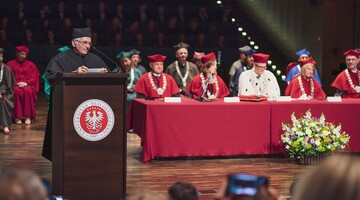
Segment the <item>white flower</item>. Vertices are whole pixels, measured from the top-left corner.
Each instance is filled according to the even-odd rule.
[[[310,137],[312,133],[311,129],[308,127],[305,129],[306,136],[307,135]]]
[[[323,125],[325,124],[325,117],[323,113],[322,113],[320,118],[319,121],[320,124]]]
[[[306,114],[305,118],[310,119],[311,119],[312,115],[311,116],[311,111],[309,109],[306,113]]]
[[[308,125],[311,127],[316,127],[316,123],[314,122],[312,122]]]
[[[326,130],[324,130],[323,129],[322,134],[326,136],[330,134],[330,132]]]
[[[316,140],[315,143],[318,147],[321,143],[320,140]]]
[[[296,135],[300,136],[304,136],[305,134],[305,133],[299,130],[300,131],[296,131]]]

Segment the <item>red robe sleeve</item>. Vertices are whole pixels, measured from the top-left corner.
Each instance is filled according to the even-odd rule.
[[[325,93],[316,79],[312,79],[314,80],[314,99],[326,99],[326,95]]]
[[[221,78],[222,77],[217,76],[217,78],[219,86],[219,94],[217,98],[223,98],[229,95],[230,93],[225,83]]]
[[[193,98],[197,98],[201,96],[203,91],[201,83],[200,75],[199,74],[195,76],[191,81],[187,87],[186,92],[193,95]]]
[[[146,73],[142,75],[137,82],[134,88],[134,90],[138,93],[142,94],[148,97],[149,97],[149,95],[147,91],[146,83],[146,79],[148,75],[148,73]]]
[[[291,81],[286,88],[285,92],[285,96],[291,96],[293,98],[299,98],[294,96],[296,96],[299,94],[295,94],[294,84],[298,83],[297,82],[297,80],[292,79]],[[295,82],[297,83],[294,83]],[[300,95],[301,97],[301,94]]]
[[[25,82],[27,82],[30,86],[34,88],[37,93],[39,90],[39,80],[40,74],[35,64],[32,62],[25,60],[24,63],[26,65],[26,69],[27,73],[29,76],[25,77]]]

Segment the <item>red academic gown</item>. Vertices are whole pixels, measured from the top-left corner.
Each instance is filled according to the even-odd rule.
[[[286,96],[290,96],[293,98],[299,98],[302,94],[299,83],[298,79],[299,75],[296,75],[291,81],[286,89],[285,94]],[[326,94],[325,94],[317,80],[316,80],[313,78],[312,78],[314,82],[314,99],[324,99],[326,98]],[[311,84],[310,80],[306,79],[305,77],[301,76],[301,78],[305,93],[308,95],[306,96],[310,96],[311,92]]]
[[[16,86],[14,88],[14,101],[13,118],[20,118],[29,117],[34,120],[35,116],[35,112],[36,106],[35,106],[37,98],[37,93],[39,90],[39,78],[40,74],[35,64],[30,61],[26,60],[24,62],[20,63],[15,59],[8,62],[7,64],[12,70],[14,74],[15,78],[17,82],[24,82],[28,83],[28,87],[20,88]]]
[[[166,78],[167,85],[165,90],[162,96],[160,97],[171,97],[171,96],[180,92],[180,88],[177,85],[174,79],[170,75],[163,73],[159,76],[161,77],[155,77],[153,74],[152,76],[154,83],[157,88],[162,88],[164,83],[163,82],[163,76],[167,77]],[[137,82],[134,88],[134,90],[138,93],[145,95],[147,97],[155,98],[159,98],[160,96],[157,92],[152,86],[149,79],[148,74],[152,72],[148,72],[148,73],[143,74]]]
[[[200,76],[200,74],[198,74],[192,79],[188,86],[186,90],[186,92],[192,94],[193,96],[193,98],[197,98],[201,96],[203,93],[202,82]],[[219,92],[216,98],[222,98],[227,96],[230,94],[228,89],[226,85],[222,79],[218,76],[216,76],[217,82],[218,80]],[[207,89],[208,91],[212,86],[212,94],[215,94],[216,92],[216,88],[215,83],[210,83],[212,84],[208,84]],[[207,97],[207,95],[205,91],[204,97]],[[205,80],[207,80],[207,77],[205,77]]]
[[[359,93],[357,93],[355,89],[352,88],[349,82],[345,72],[346,69],[340,73],[336,78],[332,84],[331,86],[337,89],[342,91],[346,91],[347,92],[342,95],[343,98],[357,98],[359,97]],[[354,73],[350,70],[348,70],[349,72],[350,78],[351,78],[353,83],[355,86],[359,85],[359,75],[360,71],[358,69],[356,73]]]

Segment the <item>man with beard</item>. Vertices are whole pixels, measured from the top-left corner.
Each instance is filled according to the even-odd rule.
[[[239,78],[242,72],[252,69],[254,61],[252,55],[256,53],[256,50],[251,49],[249,50],[243,52],[243,53],[246,58],[245,60],[240,60],[242,61],[241,65],[242,64],[238,69],[233,77],[232,82],[234,87],[233,90],[233,96],[237,96],[238,94],[239,82]]]
[[[240,67],[242,67],[243,63],[246,59],[244,52],[247,51],[251,50],[251,47],[250,47],[246,45],[246,46],[239,48],[239,59],[234,62],[233,63],[229,71],[230,78],[229,79],[229,88],[230,92],[237,95],[237,93],[233,93],[234,88],[233,79],[235,74]]]
[[[298,58],[298,64],[291,69],[290,68],[289,72],[286,77],[285,81],[286,81],[288,85],[292,79],[297,75],[300,74],[301,69],[302,65],[301,66],[301,61],[307,60],[311,55],[311,53],[305,48],[296,52],[296,54]],[[321,85],[321,81],[317,71],[316,69],[314,76],[315,80],[317,80],[320,85]]]

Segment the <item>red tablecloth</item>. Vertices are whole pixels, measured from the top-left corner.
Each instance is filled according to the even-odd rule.
[[[147,162],[156,157],[202,156],[224,156],[248,154],[270,154],[270,104],[266,102],[251,102],[225,103],[221,101],[207,102],[199,102],[195,100],[187,99],[183,99],[181,103],[168,103],[158,100],[151,101],[142,99],[134,99],[131,104],[128,115],[128,128],[133,128],[135,132],[139,134],[141,138],[143,146],[143,162]]]
[[[347,132],[351,136],[349,150],[352,152],[360,152],[360,99],[343,99],[343,102],[330,102],[317,100],[303,101],[279,102],[269,102],[271,105],[271,153],[274,154],[284,152],[283,146],[280,140],[282,122],[288,123],[292,122],[290,116],[294,111],[296,117],[304,115],[307,110],[310,109],[313,116],[320,117],[323,112],[327,122],[331,122],[335,124],[342,124],[342,130]]]
[[[226,156],[235,155],[274,154],[284,152],[280,138],[282,122],[291,123],[290,115],[295,112],[297,117],[304,114],[310,108],[313,115],[319,117],[322,112],[324,113],[327,121],[336,124],[342,123],[342,129],[350,135],[350,152],[360,152],[360,99],[343,99],[343,102],[334,103],[318,100],[302,101],[280,102],[251,102],[225,103],[221,101],[207,102],[199,102],[195,100],[183,99],[181,103],[168,103],[158,100],[151,101],[142,99],[134,99],[131,104],[128,115],[128,128],[132,128],[141,138],[143,146],[143,162],[147,162],[156,157],[202,156]]]

